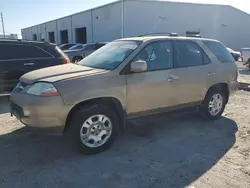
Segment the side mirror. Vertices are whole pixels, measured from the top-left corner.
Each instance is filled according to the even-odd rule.
[[[137,60],[139,61],[135,61],[131,63],[131,68],[130,66],[131,70],[130,68],[131,72],[133,72],[138,73],[147,71],[147,62],[142,60]]]

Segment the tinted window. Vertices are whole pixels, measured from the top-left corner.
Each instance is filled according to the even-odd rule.
[[[105,45],[106,44],[96,44],[95,47],[95,49],[98,49]]]
[[[96,49],[95,44],[88,44],[85,46],[85,50],[95,50]]]
[[[175,67],[180,68],[180,67],[199,66],[203,64],[203,61],[202,52],[199,46],[195,43],[191,41],[175,41]]]
[[[85,45],[79,44],[77,44],[69,48],[69,50],[79,50],[83,49]]]
[[[45,51],[35,46],[28,45],[22,44],[0,44],[0,60],[13,59],[19,59],[38,58],[44,58],[51,57],[51,55]]]
[[[168,69],[173,67],[173,53],[172,42],[168,41],[164,41],[162,42],[155,42],[149,45],[141,51],[135,59],[136,60],[143,60],[147,62],[148,66],[148,71],[160,70],[164,69]]]
[[[222,62],[234,62],[234,60],[232,56],[229,52],[222,44],[218,42],[208,41],[203,41],[203,42],[211,51],[218,59],[219,60]]]

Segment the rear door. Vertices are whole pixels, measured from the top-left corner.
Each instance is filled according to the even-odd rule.
[[[30,43],[10,43],[2,42],[0,45],[0,81],[1,87],[0,92],[10,92],[17,83],[20,77],[24,74],[28,72],[42,68],[61,64],[63,61],[62,59],[56,58],[50,53],[38,46],[34,45]]]
[[[201,102],[204,98],[204,94],[210,86],[213,81],[215,74],[215,66],[213,66],[209,58],[197,43],[193,41],[189,40],[175,40],[174,43],[174,54],[175,52],[174,61],[174,68],[171,73],[171,78],[170,76],[169,81],[173,83],[172,88],[175,93],[174,94],[175,97],[173,103],[177,105],[188,104],[192,105]]]
[[[45,44],[41,44],[45,46],[42,49],[42,46],[29,44],[22,44],[23,48],[21,57],[23,60],[24,61],[23,64],[25,67],[26,72],[28,72],[39,69],[51,66],[59,65],[61,63],[55,57],[55,56],[56,55],[49,52],[48,53],[49,45],[46,50]],[[53,46],[49,47],[52,48],[52,47]]]
[[[10,93],[17,83],[19,79],[23,74],[27,72],[26,69],[27,69],[24,64],[27,62],[25,60],[21,58],[21,51],[25,51],[26,50],[22,47],[24,46],[16,45],[13,43],[1,43],[0,41],[0,93]]]

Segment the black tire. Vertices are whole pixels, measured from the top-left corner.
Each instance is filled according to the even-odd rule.
[[[203,118],[207,120],[216,120],[220,118],[224,111],[226,104],[226,96],[224,92],[222,90],[218,89],[212,89],[210,90],[209,90],[203,102],[200,107],[200,113]],[[215,94],[220,94],[222,97],[222,101],[223,101],[221,110],[217,113],[219,114],[213,115],[211,114],[209,108],[209,103],[212,98]]]
[[[94,105],[89,105],[81,107],[74,115],[69,125],[69,128],[66,133],[68,138],[70,142],[76,146],[76,149],[85,154],[96,154],[102,152],[106,150],[113,144],[116,139],[118,135],[119,129],[119,119],[117,115],[113,109],[105,105],[93,104]],[[112,131],[110,136],[106,142],[102,145],[98,147],[89,147],[84,144],[81,140],[80,135],[81,128],[83,124],[86,120],[92,116],[98,114],[102,114],[108,117],[110,120],[112,124]]]

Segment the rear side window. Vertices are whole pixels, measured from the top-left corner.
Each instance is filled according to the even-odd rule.
[[[85,49],[88,50],[95,50],[95,44],[89,44],[85,46]]]
[[[49,53],[35,46],[22,44],[0,44],[0,60],[5,60],[18,59],[22,59],[39,58],[47,58],[52,57]]]
[[[208,41],[203,41],[203,42],[217,58],[219,60],[222,62],[234,62],[233,56],[232,56],[229,52],[222,44],[218,42]]]
[[[95,47],[96,50],[104,46],[106,44],[103,44],[99,43],[101,44],[96,44]]]
[[[174,42],[175,50],[175,62],[174,64],[175,68],[187,67],[194,66],[198,66],[203,65],[203,53],[200,48],[197,44],[191,41],[176,41]]]

